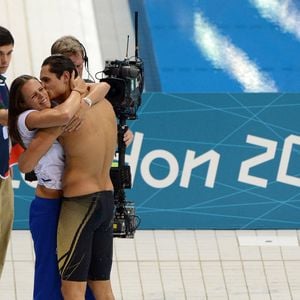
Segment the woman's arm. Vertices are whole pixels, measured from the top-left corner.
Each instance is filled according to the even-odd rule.
[[[70,81],[71,93],[67,99],[63,103],[59,105],[54,108],[45,109],[41,111],[34,111],[29,114],[26,119],[26,125],[29,130],[40,128],[46,128],[56,126],[61,126],[67,124],[72,118],[78,110],[80,106],[81,96],[86,94],[87,89],[87,85],[82,79],[78,77],[75,80],[73,73]]]
[[[54,127],[50,128],[38,130],[28,147],[21,155],[19,158],[18,163],[19,170],[24,173],[27,173],[33,170],[38,163],[41,158],[46,154],[59,135],[63,133],[63,127]]]
[[[91,106],[95,104],[104,99],[109,91],[111,86],[106,82],[99,82],[101,83],[96,83],[88,84],[89,88],[89,92],[88,93],[85,97],[91,100],[91,102],[92,103],[88,104],[88,102],[82,101]]]
[[[105,97],[108,92],[110,88],[109,84],[105,82],[100,82],[102,83],[97,83],[89,84],[88,87],[88,93],[82,98],[81,102],[81,106],[78,112],[78,113],[75,114],[71,120],[67,125],[65,129],[66,132],[70,132],[79,129],[85,116],[85,114],[89,108],[93,105],[98,103],[105,99]]]
[[[90,85],[90,93],[86,96],[92,101],[91,105],[93,105],[104,99],[109,91],[111,86],[106,82],[101,82],[99,83]],[[123,140],[127,148],[132,142],[134,137],[134,136],[133,132],[129,129],[129,128],[125,131]]]
[[[41,115],[33,117],[35,118],[34,122],[44,124],[48,123],[49,128],[42,129],[38,131],[35,136],[30,143],[28,147],[22,154],[19,159],[18,164],[19,168],[21,172],[26,173],[32,171],[35,167],[44,154],[50,149],[52,145],[59,135],[63,133],[64,129],[61,127],[52,127],[50,126],[63,125],[69,122],[69,120],[63,124],[58,124],[62,118],[55,110],[63,106],[66,102],[70,103],[72,100],[72,92],[70,96],[63,104],[56,107],[56,108],[44,110],[40,112],[35,111],[29,114],[26,119],[26,123],[29,116],[35,113],[39,113]],[[104,99],[106,95],[110,88],[110,85],[104,82],[101,82],[90,86],[88,97],[93,101],[93,105]],[[40,113],[47,111],[44,116]],[[80,101],[78,101],[79,105],[80,107]],[[75,110],[74,114],[77,112]],[[51,124],[49,123],[54,122]]]

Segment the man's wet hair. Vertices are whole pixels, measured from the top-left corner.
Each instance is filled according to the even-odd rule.
[[[43,61],[42,66],[42,67],[45,66],[49,65],[49,70],[50,72],[55,74],[58,79],[62,76],[65,71],[68,71],[71,75],[74,70],[76,78],[78,76],[78,72],[74,64],[71,59],[61,54],[55,54],[48,57]]]

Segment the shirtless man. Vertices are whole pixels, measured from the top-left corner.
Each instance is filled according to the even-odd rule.
[[[112,253],[113,233],[112,224],[114,213],[113,187],[110,177],[110,169],[117,144],[117,131],[116,118],[112,106],[108,101],[104,100],[96,105],[92,106],[87,112],[79,130],[62,135],[59,139],[64,149],[66,157],[65,168],[63,179],[63,198],[58,229],[58,251],[59,267],[62,278],[62,291],[65,300],[72,299],[78,299],[83,300],[88,280],[96,299],[105,299],[110,300],[114,299],[110,281],[110,274],[112,263]],[[59,102],[63,102],[70,92],[69,85],[64,84],[59,75],[62,71],[56,60],[56,56],[50,56],[43,62],[40,77],[51,98]]]

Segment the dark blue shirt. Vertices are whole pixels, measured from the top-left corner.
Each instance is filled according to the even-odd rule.
[[[8,131],[6,126],[4,126],[0,125],[0,177],[1,177],[5,178],[9,169],[9,146]],[[9,99],[9,94],[7,86],[5,83],[5,77],[0,74],[0,109],[8,109]]]

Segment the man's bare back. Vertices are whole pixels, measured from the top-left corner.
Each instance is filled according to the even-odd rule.
[[[110,169],[117,143],[117,127],[115,114],[111,105],[106,99],[100,103],[91,107],[86,114],[82,125],[79,130],[69,133],[63,135],[60,139],[66,154],[66,161],[63,179],[63,189],[65,197],[70,197],[89,194],[100,191],[109,190],[113,190],[113,186],[110,177]]]

